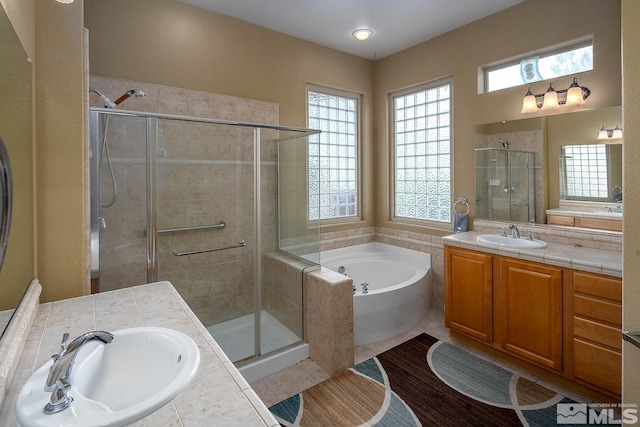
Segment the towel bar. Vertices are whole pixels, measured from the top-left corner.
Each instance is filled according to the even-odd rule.
[[[453,207],[453,211],[456,212],[456,206],[459,204],[466,206],[466,212],[463,214],[468,214],[470,210],[470,208],[466,197],[460,197],[459,200],[454,203]]]
[[[247,245],[245,241],[243,239],[239,241],[237,245],[229,246],[227,247],[217,248],[202,250],[187,252],[180,252],[174,251],[173,254],[175,256],[184,256],[205,253],[219,251],[223,250],[243,247]]]
[[[168,229],[164,229],[158,230],[158,234],[165,233],[169,233],[189,231],[203,230],[214,229],[221,229],[226,227],[226,224],[223,220],[215,224],[198,226],[186,227]]]
[[[628,342],[629,342],[639,348],[640,348],[640,332],[636,332],[624,331],[622,334],[623,339]]]

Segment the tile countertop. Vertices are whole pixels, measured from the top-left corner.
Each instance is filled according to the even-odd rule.
[[[169,282],[160,282],[145,285],[43,304],[39,309],[0,413],[0,426],[19,426],[15,417],[15,401],[20,390],[31,374],[59,350],[60,341],[64,332],[69,332],[72,338],[92,330],[105,330],[109,331],[138,326],[153,326],[170,328],[183,332],[192,338],[200,348],[201,361],[195,377],[179,395],[157,411],[130,425],[137,426],[243,426],[279,426],[279,424],[181,297]]]
[[[477,242],[476,237],[481,234],[487,234],[471,231],[442,237],[443,245],[453,246],[537,262],[616,277],[622,278],[622,256],[621,252],[603,250],[557,243],[549,242],[547,247],[535,249],[510,248]]]

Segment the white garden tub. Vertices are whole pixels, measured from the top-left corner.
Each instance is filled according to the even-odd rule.
[[[430,254],[376,242],[321,252],[321,264],[325,267],[351,277],[355,286],[354,301],[354,338],[356,346],[387,339],[401,334],[417,326],[427,315],[430,304],[430,274],[431,258]]]

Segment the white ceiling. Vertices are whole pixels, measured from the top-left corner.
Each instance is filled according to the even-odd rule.
[[[179,1],[328,47],[372,60],[382,58],[519,3],[525,0],[179,0]],[[365,27],[373,30],[373,36],[367,41],[359,42],[352,35],[353,30]]]

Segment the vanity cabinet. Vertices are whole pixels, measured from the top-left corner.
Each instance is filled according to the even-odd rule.
[[[501,336],[500,343],[503,349],[520,357],[546,367],[556,370],[562,370],[562,297],[563,285],[561,268],[508,258],[500,257],[500,273],[496,280],[496,284],[500,289]]]
[[[582,383],[599,388],[606,392],[618,395],[621,389],[622,343],[621,333],[622,329],[622,289],[620,279],[577,271],[572,271],[568,280],[573,289],[572,296],[573,311],[572,322],[572,333],[570,345],[570,352],[572,361],[570,374],[576,380]]]
[[[621,279],[457,247],[445,246],[445,323],[454,336],[468,337],[486,349],[516,360],[523,361],[537,373],[547,372],[550,378],[585,393],[589,390],[599,392],[598,396],[608,396],[619,399],[621,391],[621,318]]]
[[[489,343],[493,343],[493,275],[492,256],[484,253],[453,249],[449,249],[447,253],[446,272],[447,282],[445,322],[450,328],[455,329],[479,340]]]

